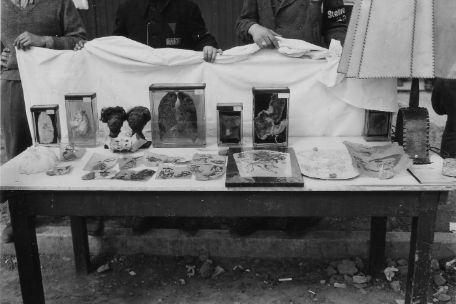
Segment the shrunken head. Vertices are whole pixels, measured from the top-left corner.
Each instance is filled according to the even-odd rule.
[[[117,106],[115,107],[111,107],[103,108],[101,111],[101,118],[100,118],[102,122],[107,123],[110,132],[109,136],[113,138],[117,137],[120,132],[122,126],[124,121],[127,119],[127,115],[125,111],[122,107]]]

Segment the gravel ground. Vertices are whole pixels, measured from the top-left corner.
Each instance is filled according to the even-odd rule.
[[[325,269],[328,263],[321,261],[279,260],[261,260],[217,259],[212,265],[220,265],[226,271],[215,278],[203,279],[197,270],[202,263],[199,257],[187,257],[183,258],[148,256],[104,257],[101,262],[109,261],[110,270],[104,273],[94,272],[88,275],[77,276],[74,271],[72,257],[41,256],[43,277],[47,304],[122,303],[136,304],[149,303],[214,303],[227,304],[268,303],[307,304],[311,303],[332,304],[396,304],[395,300],[404,298],[403,291],[395,292],[383,279],[370,284],[362,290],[349,285],[345,288],[336,288],[328,284],[329,279]],[[21,303],[15,260],[11,257],[4,257],[0,261],[0,290],[2,291],[1,304],[12,304]],[[186,265],[195,265],[195,276],[189,277]],[[292,278],[291,282],[278,282],[279,278]],[[243,269],[233,270],[239,264]],[[327,281],[322,285],[321,280]]]

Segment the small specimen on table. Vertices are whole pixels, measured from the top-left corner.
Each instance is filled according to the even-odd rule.
[[[180,104],[176,112],[177,120],[177,129],[180,134],[188,134],[194,143],[196,140],[198,135],[197,132],[197,117],[195,105],[193,99],[189,95],[182,92],[178,92],[178,96]]]
[[[193,155],[192,162],[193,164],[198,163],[203,164],[210,163],[217,164],[222,165],[220,164],[225,164],[226,160],[226,157],[224,156],[219,155],[215,154],[203,154],[197,153]]]
[[[138,165],[141,161],[143,157],[142,155],[140,156],[129,156],[123,157],[119,159],[119,169],[121,170],[125,170],[134,168],[138,166]]]
[[[129,110],[127,114],[127,120],[129,125],[132,130],[132,136],[136,134],[139,138],[145,139],[145,137],[143,133],[142,132],[145,126],[151,119],[151,115],[149,109],[145,107],[139,106],[138,106]]]
[[[52,169],[47,171],[46,174],[49,176],[59,176],[69,174],[73,168],[72,165],[67,165],[63,166],[57,166]]]
[[[146,152],[145,159],[145,165],[151,167],[157,167],[161,164],[165,163],[176,164],[182,164],[186,162],[184,157],[176,157],[159,154],[151,152]]]
[[[191,164],[190,166],[190,170],[195,176],[196,180],[204,181],[217,179],[223,176],[225,172],[225,165],[209,163],[205,163],[207,164]]]
[[[158,119],[159,131],[160,139],[163,140],[164,136],[172,130],[176,128],[177,123],[176,116],[176,110],[175,108],[177,100],[177,94],[174,92],[168,92],[161,100],[158,107]]]
[[[117,172],[109,170],[105,170],[103,171],[92,171],[82,176],[82,180],[91,180],[106,179],[110,179],[114,177],[116,173]]]
[[[129,170],[122,170],[117,173],[113,178],[114,179],[126,180],[139,181],[145,181],[149,179],[154,175],[155,171],[153,170],[148,169],[144,169],[139,171]]]
[[[85,154],[86,150],[87,149],[83,148],[75,147],[74,145],[62,144],[60,147],[60,160],[63,161],[72,161],[78,159],[79,159]]]
[[[58,159],[55,153],[51,150],[43,146],[38,146],[34,147],[30,147],[24,152],[20,155],[19,168],[19,172],[23,174],[32,174],[37,173],[44,172],[53,168],[57,165]]]
[[[158,179],[187,179],[191,178],[192,174],[188,167],[189,166],[181,166],[165,165],[161,165],[159,169]]]
[[[90,125],[89,118],[85,110],[80,110],[75,113],[75,114],[70,122],[70,126],[72,130],[73,134],[79,137],[83,137],[87,136],[90,132]]]
[[[105,171],[108,169],[112,168],[116,165],[118,160],[117,157],[115,157],[94,153],[84,167],[83,170],[88,171]]]
[[[125,111],[122,107],[117,106],[115,107],[111,107],[103,108],[101,111],[101,121],[107,124],[110,131],[110,132],[109,136],[112,138],[116,138],[120,132],[122,126],[124,121],[127,119],[127,115]]]
[[[55,130],[50,115],[46,114],[46,111],[43,111],[39,113],[37,125],[39,140],[41,144],[49,144],[55,142],[54,136]]]

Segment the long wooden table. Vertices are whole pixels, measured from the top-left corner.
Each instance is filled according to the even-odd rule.
[[[70,216],[74,250],[76,272],[87,273],[90,268],[89,250],[85,216],[153,216],[206,217],[247,217],[251,216],[278,217],[334,216],[339,217],[364,216],[371,217],[371,232],[369,262],[370,273],[377,274],[383,270],[385,259],[385,243],[387,216],[412,217],[409,264],[406,291],[406,303],[427,304],[427,292],[430,274],[430,263],[437,206],[456,185],[447,183],[421,184],[407,171],[389,180],[364,177],[343,181],[327,181],[304,178],[304,188],[225,188],[224,179],[204,182],[193,180],[157,180],[153,178],[146,182],[137,182],[114,180],[83,181],[80,177],[84,174],[82,167],[94,151],[102,151],[98,149],[89,149],[84,158],[73,163],[74,169],[71,175],[50,178],[44,174],[24,175],[18,173],[19,156],[1,167],[1,190],[4,197],[8,197],[14,234],[22,297],[25,304],[45,304],[34,220],[35,215]],[[297,151],[314,147],[342,148],[342,140],[364,142],[359,138],[295,138],[290,140],[290,145]],[[157,153],[188,155],[202,151],[197,149],[155,149]],[[442,166],[442,160],[434,154],[431,166]],[[211,143],[203,151],[212,152],[218,151],[216,145]]]

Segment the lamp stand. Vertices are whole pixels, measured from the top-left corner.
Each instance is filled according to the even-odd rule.
[[[414,164],[426,164],[430,163],[429,156],[429,130],[430,126],[428,109],[419,106],[419,78],[412,78],[412,83],[408,108],[400,108],[398,112],[396,124],[396,132],[395,137],[397,142],[404,147],[405,152],[413,159]]]

